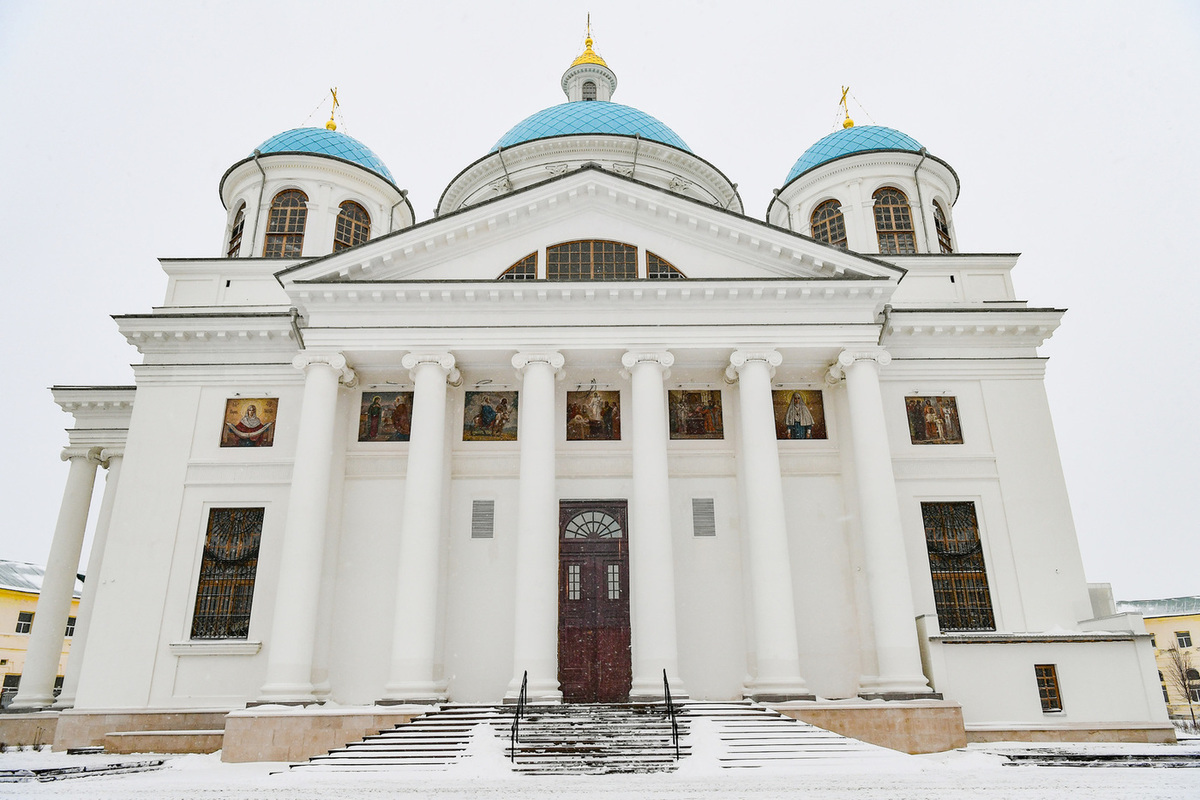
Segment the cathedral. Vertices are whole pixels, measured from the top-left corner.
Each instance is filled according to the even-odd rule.
[[[1016,255],[976,253],[954,231],[959,174],[909,134],[850,120],[781,167],[764,220],[746,216],[736,183],[655,116],[615,101],[618,79],[591,40],[560,77],[565,102],[526,116],[450,179],[431,218],[419,220],[392,172],[369,147],[328,124],[270,136],[219,177],[227,221],[213,258],[162,258],[167,285],[161,306],[114,319],[137,357],[134,386],[55,386],[53,399],[75,419],[62,457],[71,464],[24,672],[4,725],[52,721],[56,748],[99,745],[118,734],[178,732],[177,743],[215,737],[227,760],[297,759],[445,703],[604,703],[750,699],[828,728],[918,753],[996,739],[1173,741],[1143,620],[1116,611],[1105,585],[1086,582],[1049,412],[1039,347],[1058,327],[1064,310],[1018,299],[1012,277]],[[87,575],[61,696],[53,688],[77,571]],[[89,563],[79,563],[94,480],[106,474]]]

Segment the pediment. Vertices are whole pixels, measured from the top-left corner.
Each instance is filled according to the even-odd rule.
[[[878,259],[851,253],[751,218],[698,202],[596,167],[587,167],[373,240],[358,247],[290,267],[275,275],[285,287],[314,282],[494,281],[506,268],[536,251],[543,258],[546,246],[583,239],[604,239],[628,243],[664,258],[689,278],[713,280],[762,279],[886,279],[898,281],[905,270]]]

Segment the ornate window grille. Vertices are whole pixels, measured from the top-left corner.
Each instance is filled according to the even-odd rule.
[[[280,193],[273,199],[268,220],[263,255],[269,258],[297,258],[302,255],[307,213],[307,196],[299,190],[287,190]]]
[[[933,502],[921,504],[938,621],[942,631],[977,631],[996,630],[974,502]]]
[[[264,508],[215,508],[210,510],[208,526],[201,565],[191,632],[191,639],[246,639],[248,634],[257,564],[264,514]]]
[[[335,222],[334,247],[335,252],[364,243],[370,238],[370,219],[368,214],[362,206],[352,201],[345,201],[340,206],[340,211]]]
[[[810,218],[810,225],[813,238],[826,243],[843,248],[847,248],[847,237],[844,217],[839,202],[835,200],[829,200],[816,207]]]
[[[498,280],[535,280],[537,277],[537,269],[538,253],[535,251],[512,265],[499,276]]]
[[[637,262],[637,248],[624,243],[600,240],[584,240],[564,243],[547,248],[547,277],[551,280],[633,280],[638,277]]]
[[[875,220],[880,252],[882,254],[916,254],[915,238],[910,207],[906,195],[899,190],[891,187],[878,189],[873,195]]]
[[[686,279],[686,276],[669,262],[653,253],[647,252],[646,256],[647,260],[647,278],[654,280],[677,280]]]
[[[245,220],[245,204],[243,201],[239,206],[235,216],[231,231],[226,257],[230,258],[234,258],[238,256],[240,250]]]
[[[937,232],[939,246],[942,253],[954,253],[951,241],[950,230],[947,217],[941,204],[936,199],[933,203],[935,228]]]

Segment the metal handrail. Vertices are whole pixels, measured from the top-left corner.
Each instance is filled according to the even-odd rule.
[[[524,670],[521,686],[514,713],[514,717],[510,735],[510,760],[515,763],[516,746],[519,741],[519,726],[520,720],[524,713],[527,702],[527,684],[528,672]]]
[[[671,724],[673,741],[675,753],[675,758],[678,762],[680,758],[678,725],[675,707],[673,703],[666,668],[663,672],[664,696],[666,707],[666,712]]]

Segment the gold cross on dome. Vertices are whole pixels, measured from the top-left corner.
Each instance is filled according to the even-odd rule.
[[[337,97],[337,88],[333,86],[330,90],[333,99],[330,118],[326,125],[327,130],[336,130],[336,124],[334,120],[334,115],[337,109],[340,104]]]

